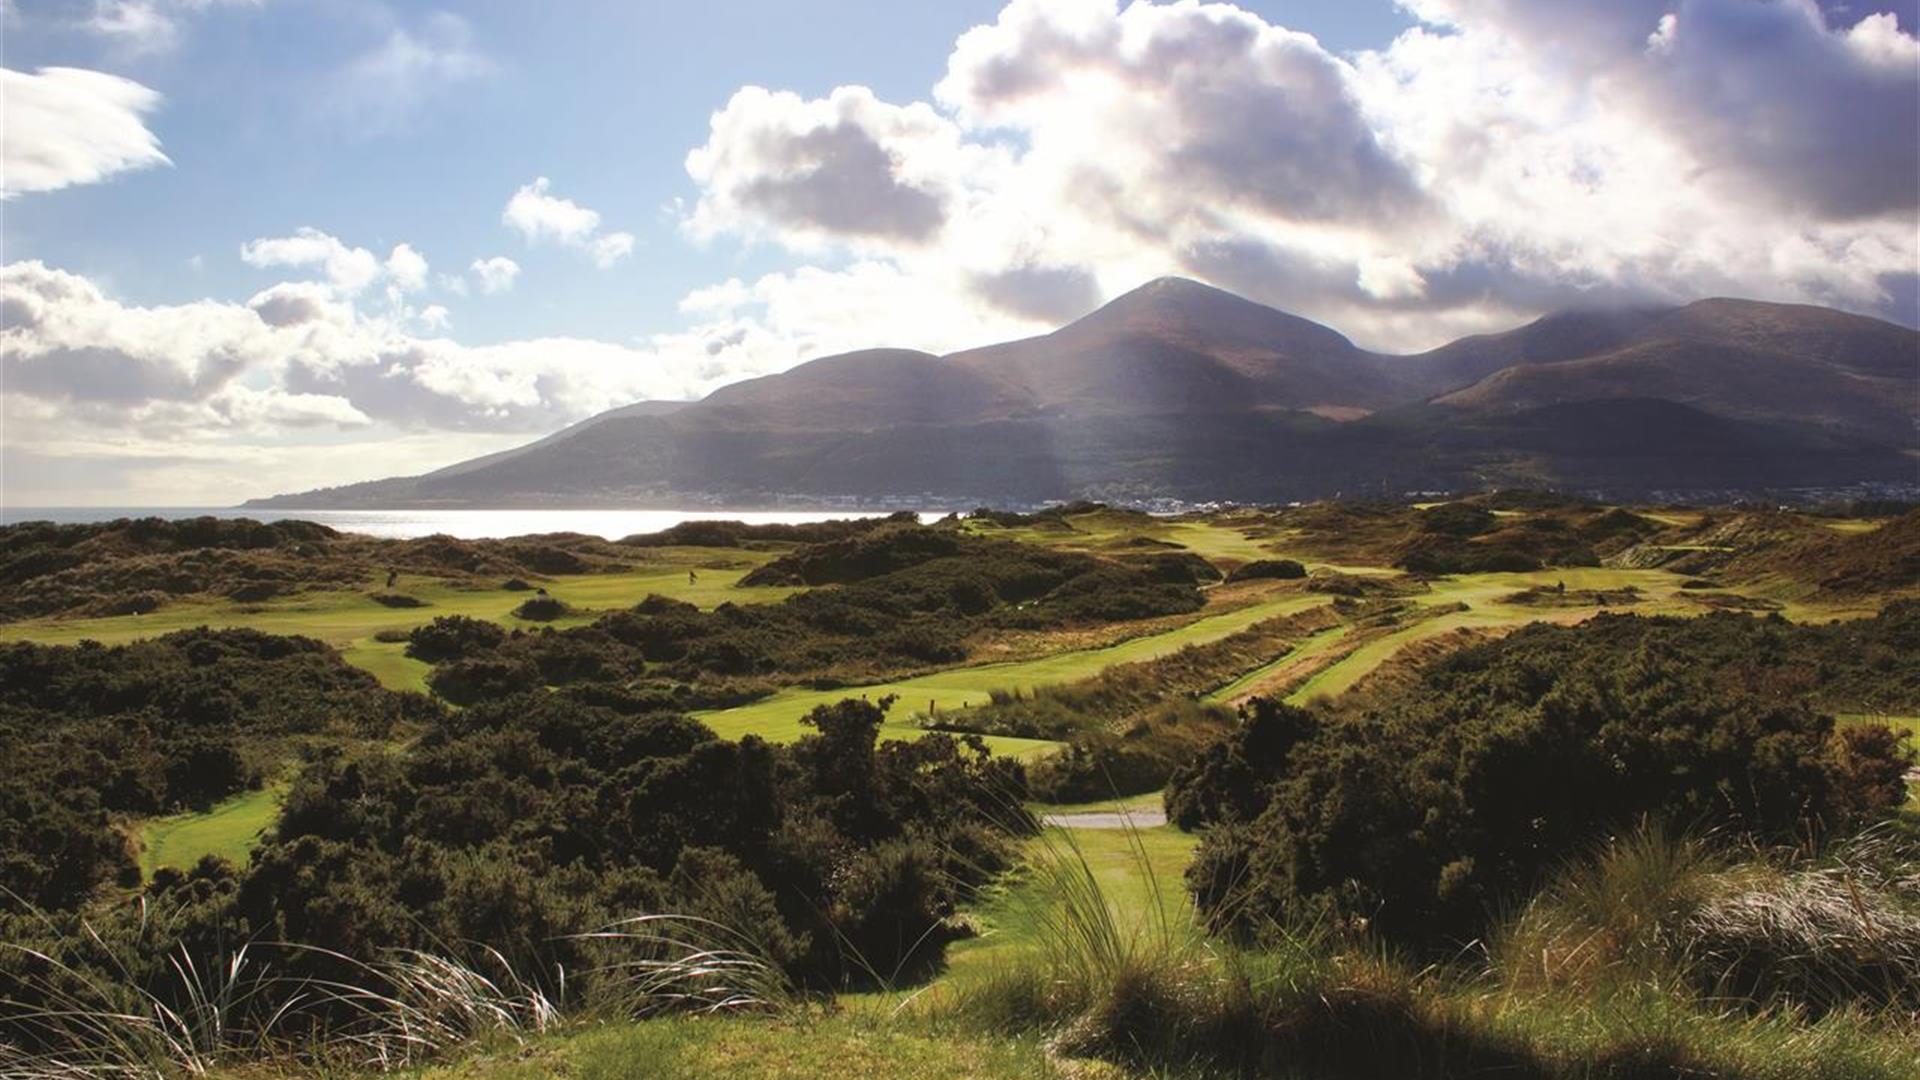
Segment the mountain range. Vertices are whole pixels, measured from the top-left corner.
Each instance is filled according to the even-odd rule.
[[[1337,331],[1194,281],[1163,277],[1049,334],[941,356],[905,349],[871,349],[813,360],[783,373],[728,384],[696,402],[643,402],[608,411],[527,445],[427,473],[251,501],[249,507],[322,508],[773,504],[812,499],[1014,504],[1074,498],[1266,501],[1498,486],[1547,486],[1615,495],[1920,483],[1920,332],[1821,307],[1714,298],[1682,306],[1556,313],[1505,333],[1469,337],[1417,356],[1365,351]]]

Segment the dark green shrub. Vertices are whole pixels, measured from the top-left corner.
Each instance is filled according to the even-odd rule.
[[[1263,559],[1246,563],[1234,569],[1225,579],[1230,583],[1248,580],[1267,579],[1298,579],[1306,577],[1307,571],[1303,564],[1291,559]]]
[[[438,616],[431,622],[415,628],[407,636],[408,645],[405,651],[407,656],[434,664],[463,658],[499,645],[506,637],[506,631],[495,623],[462,615]]]
[[[386,607],[400,609],[409,609],[427,606],[427,602],[411,595],[387,592],[370,594],[370,598],[376,603]]]
[[[515,617],[530,621],[551,621],[567,614],[570,610],[565,603],[556,598],[543,595],[537,595],[521,603],[512,613]]]

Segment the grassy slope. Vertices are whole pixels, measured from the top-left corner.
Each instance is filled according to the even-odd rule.
[[[159,867],[189,868],[204,855],[212,854],[243,864],[261,833],[273,823],[286,790],[285,784],[275,784],[231,798],[206,812],[175,815],[147,822],[141,831],[140,869],[147,878]]]

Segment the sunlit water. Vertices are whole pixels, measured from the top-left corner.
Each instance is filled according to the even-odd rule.
[[[0,525],[42,519],[63,523],[89,523],[141,517],[188,518],[206,515],[267,521],[300,520],[317,522],[341,530],[388,538],[409,538],[442,533],[464,539],[494,538],[556,532],[572,532],[612,539],[664,530],[682,522],[694,520],[732,520],[755,524],[794,524],[827,520],[884,516],[884,511],[823,510],[813,511],[651,510],[447,509],[443,510],[288,510],[172,507],[159,508],[115,507],[52,508],[0,507]],[[921,513],[922,521],[939,517],[939,513]]]

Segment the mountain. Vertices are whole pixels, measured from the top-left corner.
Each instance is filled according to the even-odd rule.
[[[1404,391],[1383,372],[1380,360],[1331,329],[1187,279],[1163,278],[1146,284],[1052,334],[955,354],[946,362],[1023,391],[1039,410],[1051,415],[1077,416],[1239,412],[1252,408],[1283,408],[1349,416],[1406,399]]]
[[[1073,497],[1261,501],[1368,492],[1547,484],[1615,494],[1833,486],[1872,482],[1916,486],[1920,334],[1893,324],[1815,307],[1717,299],[1676,307],[1557,313],[1504,333],[1470,337],[1420,355],[1372,354],[1332,329],[1196,282],[1169,278],[1154,281],[1047,335],[942,356],[881,348],[812,360],[786,372],[727,385],[697,402],[645,402],[609,411],[530,444],[425,474],[260,500],[247,505],[301,508],[732,503],[895,497],[933,502],[1029,502]]]

